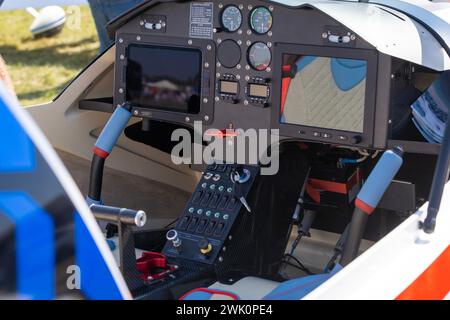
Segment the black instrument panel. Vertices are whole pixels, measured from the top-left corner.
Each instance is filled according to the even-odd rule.
[[[279,129],[281,139],[287,138],[372,148],[385,148],[387,139],[388,105],[385,97],[389,95],[388,86],[377,86],[381,82],[390,82],[389,57],[383,55],[353,32],[312,7],[291,7],[268,1],[222,1],[218,2],[194,1],[158,3],[124,25],[116,32],[117,58],[114,102],[118,105],[130,99],[130,92],[135,92],[134,116],[192,125],[196,121],[202,121],[204,130],[211,128],[220,129]],[[142,48],[143,56],[157,65],[166,66],[166,74],[160,71],[129,81],[130,55],[136,46]],[[197,69],[186,76],[184,83],[171,74],[172,70],[184,73],[183,62]],[[185,57],[190,52],[197,52],[197,58]],[[140,83],[141,88],[136,90],[136,81]],[[154,56],[154,51],[159,51],[161,56]],[[202,80],[194,82],[199,75]]]

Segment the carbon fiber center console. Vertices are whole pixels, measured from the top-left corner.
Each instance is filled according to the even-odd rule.
[[[165,246],[163,252],[167,256],[187,259],[210,264],[216,261],[235,221],[239,214],[251,214],[243,204],[252,187],[260,169],[256,166],[247,166],[219,164],[209,165],[182,214],[176,227],[168,233],[168,241]]]

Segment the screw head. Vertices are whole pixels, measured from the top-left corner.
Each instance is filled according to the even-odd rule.
[[[125,58],[126,57],[122,54],[121,56],[120,54],[120,60],[124,60]]]
[[[123,88],[119,88],[119,93],[123,94],[122,93],[124,92]]]
[[[141,36],[138,35],[136,38],[137,41],[140,41],[141,40]]]
[[[209,121],[209,116],[207,115],[205,115],[204,118],[205,121]]]
[[[123,43],[123,39],[121,38],[119,38],[119,43]]]
[[[212,48],[212,46],[211,45],[207,45],[207,49],[209,52]]]
[[[186,122],[190,122],[190,118],[188,117],[186,117],[185,120]]]
[[[206,98],[204,98],[203,101],[203,103],[206,103],[204,104],[208,103],[208,99]]]
[[[324,39],[328,37],[328,36],[327,32],[323,32],[322,34],[322,38],[324,38]]]
[[[192,45],[193,42],[190,38],[188,41],[188,45]]]

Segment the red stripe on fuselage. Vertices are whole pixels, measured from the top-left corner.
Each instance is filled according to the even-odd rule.
[[[399,300],[442,300],[450,291],[450,244],[431,265],[408,287],[395,299]]]

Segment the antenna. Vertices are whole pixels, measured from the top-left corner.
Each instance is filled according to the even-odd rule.
[[[447,121],[441,148],[441,151],[438,157],[430,192],[429,199],[429,203],[426,218],[422,226],[425,233],[430,234],[434,232],[436,223],[436,218],[438,214],[445,185],[448,180],[449,175],[450,159],[450,124],[448,120]]]

